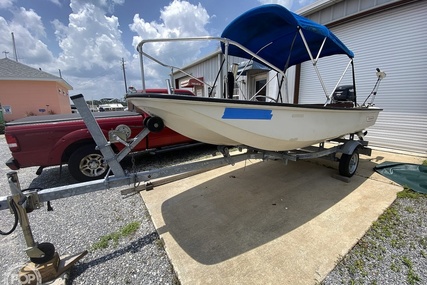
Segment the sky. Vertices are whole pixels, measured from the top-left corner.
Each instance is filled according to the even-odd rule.
[[[83,94],[86,100],[95,100],[103,98],[123,98],[125,93],[125,76],[128,87],[133,86],[138,89],[142,88],[139,56],[135,48],[142,39],[203,36],[220,36],[224,28],[234,19],[248,10],[261,5],[274,3],[282,5],[292,11],[297,11],[315,0],[202,0],[198,1],[188,0],[24,0],[0,0],[0,58],[8,57],[19,62],[63,78],[73,87],[69,95]],[[171,64],[182,66],[200,58],[215,50],[215,46],[197,46],[193,44],[169,45],[144,45],[144,50]],[[168,71],[150,62],[145,70],[146,88],[165,87]],[[12,34],[15,42],[16,54],[14,52]]]

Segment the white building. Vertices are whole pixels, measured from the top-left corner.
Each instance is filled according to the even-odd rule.
[[[427,70],[427,58],[425,54],[427,50],[427,0],[379,0],[375,1],[359,0],[320,0],[304,8],[297,13],[330,28],[355,54],[354,60],[356,73],[357,100],[360,105],[371,92],[376,80],[375,72],[377,67],[386,72],[387,76],[382,82],[375,100],[376,106],[385,109],[381,112],[376,124],[368,130],[367,139],[372,147],[379,147],[401,152],[412,152],[427,155]],[[246,66],[246,72],[238,77],[232,95],[248,99],[248,94],[254,94],[268,81],[267,89],[261,91],[268,95],[273,94],[275,98],[280,86],[283,102],[306,103],[319,103],[325,101],[325,97],[318,92],[322,89],[318,80],[311,80],[316,76],[309,62],[288,69],[287,92],[284,83],[280,85],[281,78],[277,78],[275,72],[268,72],[261,65]],[[224,96],[225,85],[222,80],[227,74],[215,74],[224,59],[219,51],[182,69],[201,80],[192,79],[181,72],[174,72],[175,88],[192,88],[197,96],[209,96],[220,97]],[[339,59],[332,57],[320,60],[318,67],[329,90],[333,89],[336,80],[343,70]],[[239,68],[243,68],[245,59],[231,57],[228,62],[230,67],[233,63],[240,64]],[[341,85],[351,84],[351,78],[344,77]]]

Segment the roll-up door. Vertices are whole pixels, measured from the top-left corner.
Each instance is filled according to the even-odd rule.
[[[380,114],[376,124],[368,130],[367,139],[371,146],[401,151],[427,154],[427,16],[427,1],[418,1],[349,22],[331,29],[355,54],[356,83],[358,103],[361,104],[370,93],[376,81],[375,70],[379,68],[386,72],[387,76],[381,83],[375,102],[376,106],[384,109]],[[299,102],[304,103],[325,102],[325,97],[320,84],[315,79],[316,75],[309,63],[303,63],[301,70],[301,82]],[[345,66],[346,59],[333,56],[325,59],[320,59],[318,65],[327,88],[331,91]],[[340,85],[351,84],[351,71],[344,78]]]

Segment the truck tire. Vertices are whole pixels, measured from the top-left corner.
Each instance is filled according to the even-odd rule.
[[[359,154],[357,148],[352,152],[354,153],[350,154],[342,154],[342,155],[339,161],[339,171],[340,175],[348,177],[352,177],[355,174],[358,167],[359,161]]]
[[[80,182],[83,182],[100,179],[104,178],[109,168],[102,155],[100,151],[95,149],[95,145],[93,144],[82,146],[75,150],[71,155],[68,162],[68,168],[70,173],[73,178]]]

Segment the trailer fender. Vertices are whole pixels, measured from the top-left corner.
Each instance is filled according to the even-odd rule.
[[[362,144],[360,142],[352,140],[349,141],[348,141],[341,147],[341,151],[340,152],[344,154],[351,155],[355,150],[356,149],[360,146],[362,146]]]

